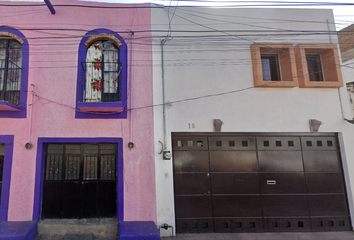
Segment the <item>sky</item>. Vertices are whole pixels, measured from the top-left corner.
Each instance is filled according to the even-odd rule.
[[[249,1],[239,0],[184,0],[176,1],[166,0],[86,0],[84,1],[98,2],[121,3],[152,3],[164,5],[178,6],[182,6],[191,5],[198,6],[231,7],[269,7],[292,8],[318,8],[322,9],[325,8],[329,8],[333,9],[334,16],[336,23],[337,31],[349,25],[354,24],[354,0],[340,0],[337,2],[334,0],[330,1],[326,0],[311,0],[311,2],[302,0],[253,0]],[[13,0],[11,1],[34,2],[43,2],[43,0]],[[54,6],[55,4],[55,0],[50,0]]]

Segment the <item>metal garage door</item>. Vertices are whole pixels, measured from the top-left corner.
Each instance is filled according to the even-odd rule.
[[[294,135],[229,135],[200,134],[195,136],[180,134],[173,134],[173,155],[176,222],[178,233],[195,232],[248,232],[279,231],[331,231],[350,230],[350,222],[337,139],[335,134],[308,136],[302,134]]]

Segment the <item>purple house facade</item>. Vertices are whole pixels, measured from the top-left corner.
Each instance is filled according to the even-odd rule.
[[[116,218],[120,221],[156,221],[155,171],[154,162],[153,128],[152,89],[152,73],[150,5],[130,5],[97,3],[57,0],[54,5],[55,14],[51,13],[45,4],[32,3],[25,6],[21,3],[8,2],[9,7],[1,7],[0,47],[0,164],[2,172],[0,221],[19,221],[38,221],[43,218]],[[21,13],[21,17],[13,12]]]

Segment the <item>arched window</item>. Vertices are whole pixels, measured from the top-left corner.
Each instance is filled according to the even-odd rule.
[[[20,104],[21,77],[22,55],[22,44],[17,41],[18,40],[7,38],[9,39],[0,39],[0,100],[5,101],[17,106]]]
[[[127,58],[127,45],[122,37],[117,33],[107,29],[96,29],[86,33],[80,42],[78,54],[78,66],[76,104],[75,118],[107,119],[127,118],[127,113],[127,82],[128,63]]]
[[[85,64],[86,74],[86,78],[84,98],[84,102],[115,102],[121,100],[121,83],[120,79],[121,77],[122,65],[119,61],[119,47],[109,40],[100,40],[92,43],[87,49],[86,60]]]
[[[29,57],[29,45],[27,39],[21,32],[14,28],[7,26],[0,26],[0,118],[26,118],[27,106],[28,75]]]

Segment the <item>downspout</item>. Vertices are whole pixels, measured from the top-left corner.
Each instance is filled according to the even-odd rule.
[[[340,106],[342,116],[342,120],[343,119],[348,122],[352,124],[354,124],[354,119],[351,120],[346,118],[344,112],[344,110],[342,100],[341,88],[339,88],[337,89],[338,93]],[[327,20],[326,19],[327,23],[327,24],[329,39],[330,44],[332,44],[331,34],[330,31],[330,27],[328,19]],[[341,66],[336,66],[339,67],[341,68]],[[338,45],[337,43],[337,47],[338,49]]]
[[[129,77],[129,90],[130,96],[129,94],[130,109],[132,109],[133,108],[132,103],[132,79],[133,79],[132,75],[133,53],[133,47],[134,33],[132,30],[130,33],[131,37],[130,52],[130,60]],[[132,117],[133,111],[130,111],[130,142],[133,142],[133,119]]]
[[[162,69],[162,85],[163,105],[163,125],[164,137],[162,149],[161,154],[166,148],[166,114],[165,97],[165,87],[164,70],[164,54],[163,47],[167,39],[166,38],[161,40],[161,57],[162,65],[161,63]]]
[[[50,1],[51,0],[44,0],[44,1],[51,13],[51,14],[55,14],[56,13],[54,8]]]

